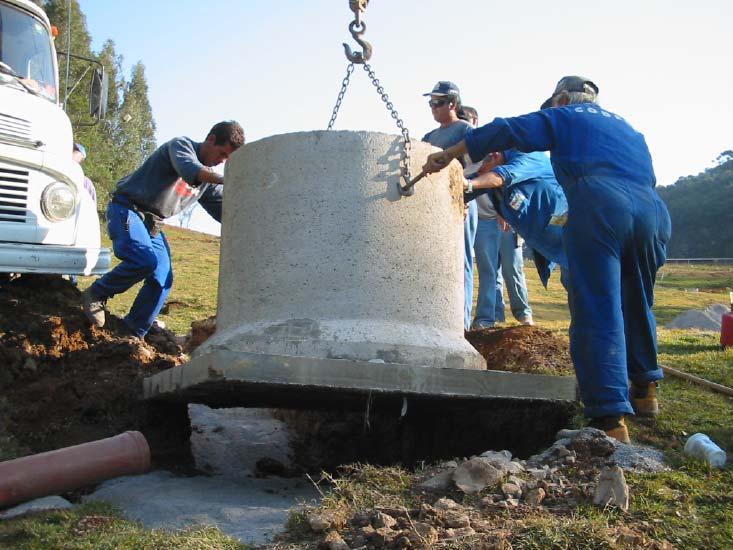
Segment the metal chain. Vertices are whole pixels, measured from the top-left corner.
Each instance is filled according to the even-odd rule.
[[[369,64],[365,62],[363,66],[381,98],[401,132],[403,140],[403,148],[400,159],[401,169],[401,173],[406,182],[409,183],[411,179],[410,162],[411,143],[408,129],[405,127],[403,122],[386,93]]]
[[[327,130],[331,130],[335,122],[342,102],[348,86],[350,82],[350,77],[354,69],[354,63],[350,63],[347,68],[347,72],[345,77],[342,82],[342,86],[337,98],[337,100],[333,110],[331,118],[328,124]]]

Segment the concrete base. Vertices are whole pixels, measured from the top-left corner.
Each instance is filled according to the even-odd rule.
[[[529,400],[572,401],[576,399],[576,378],[464,369],[437,368],[335,359],[318,359],[303,357],[255,354],[218,349],[210,350],[187,364],[169,369],[144,380],[144,398],[149,399],[183,400],[218,407],[244,406],[248,407],[325,408],[359,408],[364,406],[364,397],[401,398],[454,401],[466,407],[466,401]]]

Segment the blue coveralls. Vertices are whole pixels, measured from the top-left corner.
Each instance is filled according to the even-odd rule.
[[[629,398],[629,380],[642,387],[664,376],[657,364],[656,324],[652,309],[656,273],[666,260],[666,247],[671,231],[670,215],[655,190],[656,183],[650,155],[644,138],[621,117],[593,104],[577,104],[545,110],[514,118],[499,119],[467,134],[465,140],[471,159],[483,158],[487,153],[515,147],[524,152],[551,150],[553,170],[566,195],[569,208],[563,238],[569,267],[570,347],[586,415],[590,418],[634,413]]]
[[[173,277],[170,250],[163,231],[149,229],[143,222],[144,213],[155,212],[160,219],[177,213],[197,201],[216,221],[221,221],[222,209],[221,185],[197,183],[196,176],[203,165],[198,158],[201,145],[186,138],[176,138],[158,148],[138,170],[120,182],[107,208],[108,231],[115,255],[121,261],[117,266],[93,283],[91,289],[96,298],[105,299],[126,291],[139,282],[143,284],[129,312],[123,320],[133,334],[139,337],[146,335],[166,301],[172,287]]]

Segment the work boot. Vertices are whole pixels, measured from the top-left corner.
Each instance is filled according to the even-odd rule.
[[[589,424],[591,427],[599,429],[605,432],[608,436],[613,438],[624,444],[630,444],[631,442],[625,420],[623,416],[606,416],[600,417],[592,418]]]
[[[519,319],[519,321],[522,325],[529,326],[534,326],[535,322],[534,324],[533,317],[530,315],[527,316]]]
[[[104,326],[106,321],[105,314],[105,300],[100,299],[93,291],[91,286],[82,292],[82,304],[84,313],[90,323],[100,328]]]
[[[658,382],[652,382],[646,385],[642,386],[637,385],[632,382],[630,387],[631,399],[631,403],[636,415],[644,417],[653,417],[659,415],[659,406],[657,398],[657,394]]]

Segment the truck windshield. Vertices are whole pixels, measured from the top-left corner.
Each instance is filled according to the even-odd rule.
[[[55,71],[51,41],[48,31],[42,23],[31,15],[13,7],[0,3],[0,62],[11,69],[26,87],[51,101],[56,102],[57,98]],[[7,73],[7,70],[3,71],[0,64],[0,73]]]

